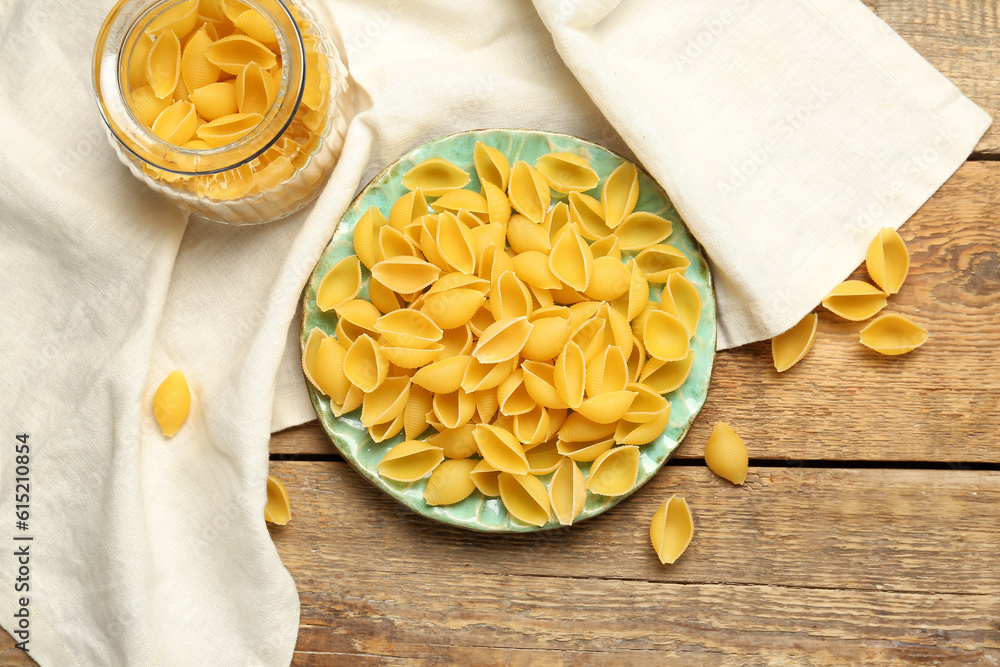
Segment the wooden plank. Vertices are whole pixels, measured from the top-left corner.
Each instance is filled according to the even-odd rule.
[[[995,119],[1000,118],[1000,84],[996,72],[996,65],[1000,60],[1000,11],[996,0],[937,0],[931,3],[924,0],[865,0],[866,4],[898,33],[919,53],[954,83],[965,95],[978,104]],[[992,156],[1000,154],[1000,124],[995,122],[976,148],[978,154]]]
[[[857,342],[862,323],[843,322],[821,307],[820,328],[815,347],[800,365],[781,375],[772,370],[769,343],[760,343],[718,354],[707,406],[676,455],[681,458],[699,458],[715,421],[730,421],[748,443],[752,457],[768,459],[995,462],[1000,458],[1000,366],[1000,225],[1000,162],[969,162],[900,230],[912,253],[911,275],[885,311],[903,313],[931,330],[931,339],[922,349],[895,359],[872,353]],[[270,446],[273,453],[336,454],[335,449],[316,422],[275,435]],[[853,277],[868,279],[862,269]]]
[[[285,481],[293,499],[293,522],[271,530],[273,538],[300,591],[303,608],[296,664],[352,664],[359,655],[431,663],[569,664],[694,661],[698,664],[805,664],[930,662],[977,665],[1000,657],[1000,575],[994,566],[1000,535],[992,510],[1000,499],[1000,473],[961,471],[782,469],[754,470],[745,487],[734,487],[698,467],[668,467],[635,496],[608,513],[571,529],[532,535],[493,536],[452,529],[409,512],[372,487],[341,462],[275,462],[271,470]],[[660,566],[648,544],[647,524],[657,505],[675,492],[688,498],[698,531],[687,553],[673,566]]]

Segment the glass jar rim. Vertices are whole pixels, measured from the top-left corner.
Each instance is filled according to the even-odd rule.
[[[104,20],[95,45],[93,64],[93,81],[95,94],[103,120],[119,144],[141,162],[157,169],[183,176],[194,176],[218,174],[243,166],[263,154],[280,138],[291,123],[300,106],[305,89],[306,69],[305,65],[306,53],[303,36],[293,13],[283,0],[240,0],[244,4],[258,11],[276,27],[282,61],[282,77],[276,101],[253,130],[235,142],[210,149],[191,149],[171,144],[156,136],[136,118],[127,99],[127,81],[122,81],[122,74],[127,71],[126,47],[133,35],[137,35],[158,16],[183,0],[153,0],[142,2],[133,14],[126,15],[127,6],[137,4],[136,0],[120,0]]]

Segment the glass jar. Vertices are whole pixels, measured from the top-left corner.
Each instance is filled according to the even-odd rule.
[[[105,19],[95,47],[93,74],[96,97],[116,154],[137,178],[183,207],[206,218],[230,224],[256,224],[283,218],[306,205],[315,197],[337,161],[353,109],[346,66],[310,10],[298,2],[286,0],[121,0]],[[240,90],[238,113],[208,120],[208,92],[193,95],[185,83],[212,81],[197,67],[198,61],[217,74],[217,83],[233,82],[233,91]],[[243,68],[240,49],[269,49]],[[225,41],[213,51],[190,48],[196,37],[211,46]],[[225,70],[208,61],[211,54],[225,53]],[[163,139],[173,125],[173,116],[183,117],[176,125],[183,128]],[[230,96],[228,84],[211,90]],[[256,115],[243,112],[253,98]],[[230,110],[228,100],[210,109]],[[267,45],[250,37],[267,35]],[[174,54],[179,58],[170,78]],[[225,134],[238,125],[239,132]],[[185,134],[194,124],[194,135]],[[256,88],[265,91],[254,98]]]

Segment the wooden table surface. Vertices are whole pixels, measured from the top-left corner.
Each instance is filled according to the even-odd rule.
[[[780,376],[772,370],[767,342],[719,353],[707,404],[676,455],[652,481],[612,511],[569,529],[522,536],[486,536],[449,528],[404,510],[357,475],[338,455],[316,422],[277,434],[271,439],[272,471],[289,487],[295,516],[287,527],[272,527],[272,536],[299,589],[303,612],[294,665],[437,664],[919,664],[1000,665],[1000,154],[999,123],[984,137],[970,160],[900,231],[913,254],[910,278],[885,312],[904,313],[931,331],[927,345],[906,357],[883,358],[857,344],[858,324],[840,321],[821,309],[817,343],[802,364]],[[867,4],[994,118],[1000,118],[1000,10],[995,0],[871,0]],[[648,524],[656,507],[674,493],[686,497],[696,520],[696,537],[677,565],[661,566],[648,543]],[[709,473],[701,458],[712,424],[729,421],[748,443],[752,463],[746,484],[738,488]],[[1,632],[0,665],[34,664]]]

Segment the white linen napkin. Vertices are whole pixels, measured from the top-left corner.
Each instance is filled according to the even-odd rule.
[[[720,342],[724,347],[770,336],[791,325],[858,264],[876,228],[899,225],[960,165],[990,120],[855,0],[677,1],[672,3],[563,0],[552,2],[513,0],[465,3],[340,0],[313,3],[348,57],[359,106],[338,166],[315,206],[283,222],[252,228],[230,228],[187,217],[133,179],[112,155],[92,96],[89,62],[97,30],[114,1],[45,3],[14,0],[0,7],[0,251],[0,366],[5,372],[0,420],[0,540],[30,536],[30,592],[14,592],[18,562],[0,558],[0,625],[17,633],[19,597],[30,598],[29,650],[42,665],[282,665],[291,660],[298,624],[298,597],[262,523],[269,432],[314,418],[298,367],[296,311],[302,286],[358,187],[411,146],[450,132],[483,127],[525,127],[574,133],[639,159],[667,189],[712,259],[719,293]],[[195,395],[190,417],[175,437],[163,439],[151,415],[152,393],[172,368],[183,369]],[[31,491],[29,529],[14,528],[14,436],[29,433]]]

